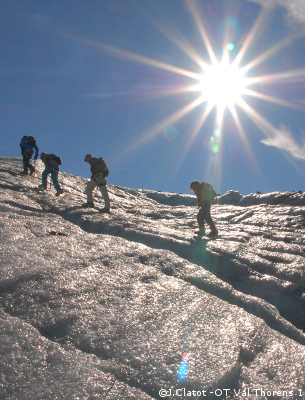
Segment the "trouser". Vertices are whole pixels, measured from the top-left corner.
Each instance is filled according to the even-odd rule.
[[[204,226],[205,221],[210,227],[215,227],[215,226],[210,213],[211,203],[207,201],[201,201],[199,204],[199,211],[197,216],[197,220],[198,224],[200,227]]]
[[[110,209],[110,201],[107,188],[106,185],[106,183],[102,184],[98,184],[94,179],[91,179],[87,184],[86,188],[84,193],[87,195],[87,202],[89,203],[93,203],[93,192],[96,187],[98,187],[101,193],[105,203],[105,207],[106,209]]]
[[[51,177],[54,188],[57,190],[61,189],[61,188],[58,182],[58,168],[54,167],[46,167],[44,171],[42,173],[42,184],[46,186],[47,186],[47,178],[50,173],[51,175]]]
[[[32,166],[30,162],[31,156],[31,155],[32,154],[24,152],[26,153],[23,153],[23,169],[25,173],[28,173],[29,168],[31,170],[33,166]]]

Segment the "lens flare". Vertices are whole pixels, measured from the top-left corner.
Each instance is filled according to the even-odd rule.
[[[184,7],[191,16],[196,29],[196,44],[184,37],[179,29],[174,27],[171,21],[164,16],[153,21],[150,15],[145,15],[161,33],[193,62],[194,67],[190,70],[182,65],[175,65],[174,59],[158,59],[113,46],[105,43],[78,36],[66,31],[54,31],[47,25],[35,24],[39,29],[77,42],[96,52],[129,62],[137,63],[153,71],[162,71],[174,77],[176,83],[169,85],[150,85],[148,89],[141,92],[146,98],[168,97],[180,99],[179,105],[145,128],[137,135],[131,136],[129,143],[122,143],[121,148],[114,150],[113,163],[121,163],[123,157],[142,146],[148,145],[153,138],[163,134],[167,140],[174,140],[175,134],[167,127],[177,126],[178,122],[198,108],[198,118],[187,132],[181,162],[199,134],[203,134],[202,128],[215,107],[217,114],[215,125],[216,129],[206,145],[211,152],[214,172],[208,179],[216,181],[216,176],[220,176],[221,152],[221,137],[228,132],[222,121],[230,113],[250,159],[254,159],[244,126],[244,115],[259,128],[269,142],[274,142],[274,138],[278,133],[279,129],[268,121],[253,105],[254,101],[263,102],[304,111],[305,107],[302,96],[297,95],[289,98],[271,90],[277,85],[284,86],[301,84],[298,92],[302,92],[302,86],[305,82],[305,68],[295,65],[294,69],[271,72],[265,75],[256,75],[256,67],[262,67],[267,60],[288,48],[299,33],[292,34],[253,57],[249,52],[256,49],[255,42],[259,39],[271,8],[263,7],[250,28],[242,37],[237,30],[238,15],[233,15],[231,10],[223,20],[228,22],[222,43],[214,44],[215,32],[209,32],[207,28],[214,29],[208,19],[209,10],[204,10],[205,3],[194,0],[183,0]],[[114,92],[115,95],[130,94],[140,95],[132,86],[127,90]],[[240,37],[237,47],[231,40],[235,37]],[[104,99],[105,92],[94,94]],[[220,48],[223,48],[223,54],[219,55]]]
[[[229,51],[233,51],[235,47],[233,43],[228,43],[226,46],[227,50]]]
[[[174,126],[170,126],[166,128],[165,128],[163,132],[164,138],[168,140],[168,141],[172,141],[176,139],[178,134],[177,130]]]
[[[179,367],[178,366],[177,375],[177,379],[179,383],[185,383],[187,379],[189,370],[188,361],[188,354],[189,353],[185,352],[182,357],[182,360]]]

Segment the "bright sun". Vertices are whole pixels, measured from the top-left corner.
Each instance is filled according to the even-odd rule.
[[[136,53],[99,43],[89,42],[85,39],[78,39],[85,43],[121,59],[131,61],[170,73],[183,78],[182,82],[177,85],[158,85],[154,88],[147,84],[149,98],[154,97],[174,96],[187,94],[186,99],[192,101],[187,101],[149,127],[139,135],[132,138],[130,146],[125,149],[125,153],[147,143],[156,136],[162,134],[167,138],[175,136],[176,129],[175,124],[199,106],[198,116],[187,136],[187,140],[181,160],[201,131],[204,138],[204,146],[214,154],[220,153],[224,128],[224,118],[231,117],[236,129],[239,134],[247,151],[251,154],[251,150],[243,124],[245,116],[249,118],[266,137],[272,140],[279,130],[262,115],[246,100],[250,97],[255,99],[298,110],[303,110],[303,104],[301,98],[296,101],[287,100],[269,92],[272,84],[304,83],[305,69],[279,71],[265,75],[255,75],[255,68],[288,46],[295,35],[288,37],[268,48],[254,58],[245,57],[262,28],[268,13],[264,8],[247,34],[240,40],[239,49],[235,49],[234,43],[230,42],[231,32],[226,32],[222,45],[223,49],[222,58],[218,60],[217,55],[221,52],[221,47],[215,52],[206,28],[204,13],[199,9],[197,0],[184,0],[193,18],[204,45],[199,51],[174,29],[160,23],[155,24],[159,31],[163,34],[187,56],[194,62],[195,70],[189,70],[171,63]],[[214,126],[209,125],[206,132],[202,132],[202,128],[211,114],[214,119]],[[213,172],[215,180],[220,179],[220,162]],[[211,169],[216,158],[212,157],[211,162]],[[118,161],[123,158],[121,152]],[[225,108],[230,112],[225,114]],[[204,52],[205,58],[201,57]],[[216,109],[216,113],[211,111]]]
[[[224,58],[221,63],[215,63],[215,64],[205,68],[205,72],[202,74],[198,88],[201,94],[201,99],[208,102],[210,107],[216,106],[219,109],[232,106],[239,103],[243,94],[245,93],[246,85],[246,79],[241,69],[232,64],[229,63],[228,59]]]

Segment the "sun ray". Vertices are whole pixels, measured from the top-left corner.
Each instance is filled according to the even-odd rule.
[[[246,65],[242,67],[242,71],[245,73],[252,69],[263,62],[267,59],[276,54],[281,50],[288,46],[291,41],[297,36],[293,35],[290,35],[290,36],[281,41],[270,48],[256,58],[254,59]]]
[[[248,103],[241,99],[240,104],[239,104],[248,116],[260,130],[262,132],[268,137],[271,137],[274,132],[276,129],[272,124],[267,121],[264,117],[251,107]]]
[[[258,18],[256,20],[242,47],[241,49],[232,63],[235,67],[236,66],[240,65],[241,61],[244,56],[246,52],[250,47],[251,43],[258,37],[259,33],[262,29],[262,27],[269,13],[269,11],[267,7],[263,7]]]
[[[162,24],[160,20],[153,20],[148,17],[151,22],[157,30],[158,30],[173,43],[179,48],[195,62],[199,67],[204,68],[208,66],[208,63],[204,62],[199,52],[195,50],[193,46],[181,34],[170,22],[166,20],[167,24]],[[171,28],[168,27],[169,23]]]
[[[186,156],[191,146],[194,142],[194,141],[200,132],[201,129],[206,121],[206,120],[210,114],[213,108],[214,107],[209,104],[207,104],[204,111],[198,120],[194,128],[189,132],[187,141],[186,142],[184,146],[184,150],[181,155],[181,163]]]
[[[263,100],[285,107],[294,109],[302,111],[305,111],[305,105],[300,104],[282,99],[269,95],[263,94],[249,89],[245,89],[245,94]]]
[[[197,122],[193,130],[191,130],[188,134],[186,143],[184,144],[184,148],[179,157],[179,163],[175,164],[177,165],[172,168],[170,179],[172,179],[177,173],[181,165],[184,161],[186,156],[189,151],[191,146],[194,142],[209,115],[213,108],[213,107],[208,104],[207,105],[203,113],[200,118]]]
[[[190,147],[193,143],[195,139],[198,135],[206,120],[210,114],[213,108],[214,107],[210,104],[207,104],[206,108],[205,109],[194,128],[190,133],[187,141],[185,146],[184,153],[185,156]]]
[[[117,157],[113,162],[119,162],[122,157],[127,154],[144,145],[155,137],[161,134],[162,131],[169,126],[173,125],[176,122],[185,116],[202,103],[203,102],[198,98],[176,111],[171,114],[160,121],[136,137],[133,137],[131,142],[129,146],[124,145],[124,149]]]
[[[99,92],[86,94],[85,97],[98,98],[102,99],[105,98],[131,96],[145,96],[145,98],[150,99],[168,97],[177,95],[181,95],[185,93],[193,92],[195,87],[191,86],[179,85],[181,86],[173,85],[163,86],[149,85],[140,85],[136,86],[134,85],[132,86],[126,86],[123,90],[117,91]]]
[[[218,64],[217,63],[217,59],[214,51],[204,25],[203,21],[203,17],[200,12],[194,0],[186,0],[187,4],[199,31],[201,35],[201,37],[205,45],[209,55],[212,65]]]
[[[272,82],[273,83],[279,82],[282,83],[287,83],[301,82],[305,82],[305,68],[300,68],[298,69],[290,70],[261,76],[248,78],[249,85],[258,84],[263,84]]]
[[[23,22],[23,24],[39,30],[47,32],[51,34],[75,41],[98,51],[105,52],[119,58],[149,66],[155,68],[159,69],[190,78],[195,79],[199,79],[200,74],[181,68],[168,64],[168,63],[156,60],[153,58],[148,57],[109,45],[96,41],[88,39],[78,36],[72,34],[67,31],[56,31],[47,26],[43,26],[40,24],[29,23]]]
[[[261,178],[263,178],[263,174],[260,171],[259,166],[255,159],[254,154],[248,142],[246,133],[242,124],[239,117],[235,106],[231,106],[230,109],[231,114],[235,123],[235,125],[243,143],[247,156],[251,161],[255,168],[257,174],[261,175]]]
[[[244,110],[251,120],[255,123],[262,133],[264,133],[267,138],[274,138],[278,131],[278,129],[276,128],[252,108],[245,102],[244,101],[243,108]],[[290,164],[301,173],[301,175],[305,176],[303,171],[300,171],[299,169],[294,162],[294,160],[290,157],[289,157],[287,152],[282,151],[283,155]]]
[[[92,45],[99,47],[103,50],[116,56],[120,58],[132,61],[152,67],[160,69],[191,78],[198,79],[199,75],[198,73],[195,73],[182,68],[177,67],[158,60],[135,53],[130,52],[125,50],[110,46],[106,45],[102,45],[97,43],[92,43]]]

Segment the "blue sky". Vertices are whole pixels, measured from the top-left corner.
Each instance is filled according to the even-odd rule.
[[[87,153],[104,157],[110,169],[109,183],[127,187],[189,193],[189,183],[194,179],[211,182],[220,194],[232,189],[242,193],[303,190],[305,179],[304,93],[305,85],[305,54],[304,50],[305,6],[303,0],[257,0],[253,1],[239,0],[52,0],[1,0],[0,74],[1,78],[0,125],[3,138],[1,156],[20,156],[19,143],[24,134],[35,136],[40,150],[60,155],[64,163],[60,170],[85,177],[90,177],[88,165],[83,160]],[[233,100],[230,93],[226,105],[218,102],[225,97],[222,90],[229,80],[236,86],[231,74],[226,80],[207,73],[224,61],[243,72],[243,87]],[[221,88],[214,88],[220,80]]]

